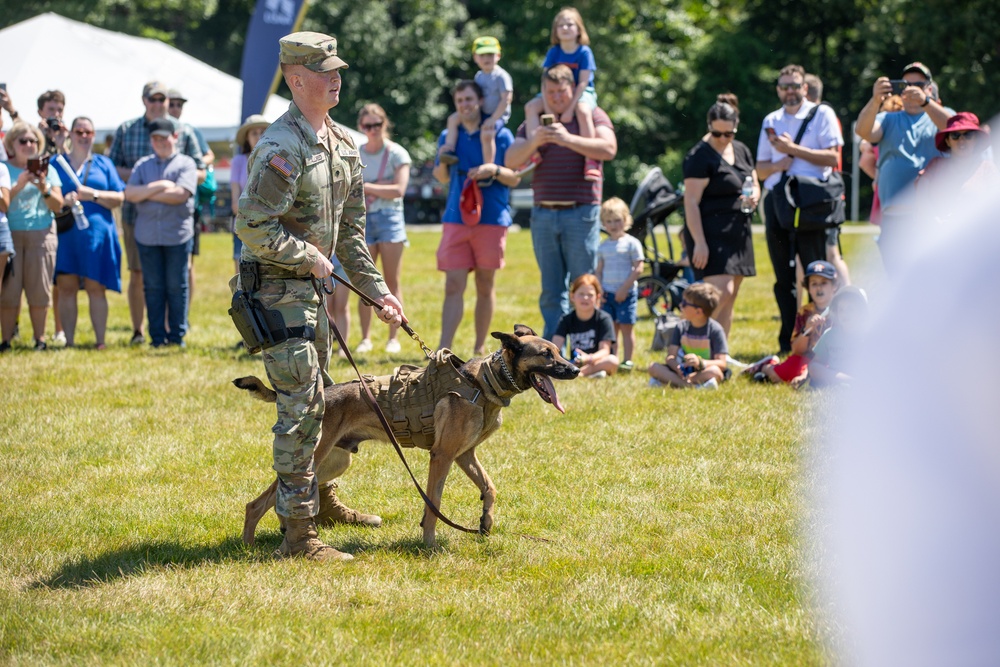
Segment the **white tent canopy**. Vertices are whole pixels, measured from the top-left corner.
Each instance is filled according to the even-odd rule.
[[[46,13],[0,30],[3,56],[0,60],[0,82],[4,82],[18,112],[29,122],[37,121],[36,103],[38,96],[46,90],[57,89],[66,95],[65,120],[84,115],[93,119],[99,141],[124,121],[141,116],[144,110],[140,95],[145,82],[157,80],[181,91],[187,100],[181,120],[200,129],[209,142],[233,141],[240,122],[242,81],[184,53],[158,40],[125,35],[68,19],[53,13]],[[263,115],[272,122],[288,109],[289,100],[271,94]]]

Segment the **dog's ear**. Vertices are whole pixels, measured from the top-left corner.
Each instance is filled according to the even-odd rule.
[[[517,336],[512,335],[502,332],[492,332],[491,336],[501,341],[503,347],[508,349],[512,352],[517,352],[522,349],[523,343],[519,340]]]
[[[515,324],[514,329],[514,334],[519,337],[524,336],[537,336],[536,332],[532,329],[526,325],[520,324]]]

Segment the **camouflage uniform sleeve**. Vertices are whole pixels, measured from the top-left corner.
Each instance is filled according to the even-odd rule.
[[[247,186],[240,197],[238,214],[235,224],[235,232],[244,244],[245,252],[261,261],[287,270],[301,276],[307,276],[319,257],[319,251],[314,246],[292,235],[278,219],[288,212],[295,200],[302,174],[303,160],[274,143],[262,140],[251,154]]]
[[[349,146],[353,155],[343,158],[350,169],[350,183],[339,226],[335,252],[354,286],[370,297],[375,298],[389,294],[389,290],[372,259],[365,241],[366,215],[361,158],[352,139],[345,133],[342,141]]]

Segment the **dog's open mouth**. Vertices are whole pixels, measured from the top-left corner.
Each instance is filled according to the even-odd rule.
[[[531,372],[530,377],[531,385],[543,400],[553,405],[560,413],[566,413],[560,403],[552,381],[547,376]]]

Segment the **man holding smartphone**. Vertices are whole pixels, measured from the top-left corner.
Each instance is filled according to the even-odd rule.
[[[767,245],[775,276],[774,292],[781,318],[781,326],[778,339],[780,353],[791,352],[791,337],[798,305],[796,278],[796,255],[804,267],[815,261],[826,259],[826,229],[790,232],[779,224],[772,192],[784,174],[807,176],[827,180],[839,161],[839,149],[844,143],[838,120],[831,107],[808,102],[804,68],[790,63],[780,71],[776,89],[783,106],[765,117],[758,143],[756,170],[765,190],[764,213]],[[815,108],[815,112],[800,139],[795,140],[807,118]]]
[[[859,114],[856,126],[857,134],[874,145],[879,145],[877,176],[882,215],[879,246],[885,268],[891,271],[897,268],[900,238],[906,238],[902,228],[908,215],[906,195],[922,169],[935,157],[941,155],[935,145],[935,134],[946,127],[948,118],[955,114],[952,109],[942,106],[933,94],[931,71],[920,62],[914,62],[904,68],[901,80],[894,82],[884,76],[878,78],[873,86],[872,97]],[[903,110],[894,112],[879,112],[883,101],[901,87]]]
[[[535,168],[532,180],[534,199],[530,229],[537,263],[541,274],[540,310],[544,319],[544,337],[550,340],[561,317],[570,311],[568,285],[580,275],[594,272],[601,238],[599,213],[602,200],[602,180],[589,181],[584,178],[585,160],[611,161],[617,153],[617,140],[612,122],[606,113],[598,107],[592,112],[597,135],[593,138],[581,137],[576,118],[567,123],[558,122],[558,117],[573,107],[574,75],[567,65],[552,66],[543,74],[542,92],[549,108],[556,116],[549,125],[540,117],[540,126],[528,137],[525,124],[518,128],[516,138],[505,158],[506,166],[515,168],[526,163],[537,150],[544,158]]]

